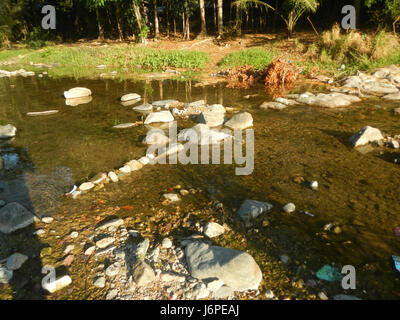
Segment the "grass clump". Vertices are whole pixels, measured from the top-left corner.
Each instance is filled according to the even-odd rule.
[[[259,70],[263,69],[271,63],[274,58],[274,52],[266,50],[262,48],[256,48],[252,49],[249,49],[231,53],[226,56],[220,61],[219,66],[224,67],[232,68],[236,67],[240,67],[246,65],[252,66],[255,70]]]
[[[397,35],[383,31],[371,35],[363,34],[354,30],[342,33],[340,26],[337,24],[330,30],[323,33],[320,42],[315,46],[307,48],[306,56],[317,66],[321,66],[321,68],[335,73],[341,65],[345,65],[346,69],[345,73],[350,73],[359,70],[367,71],[376,68],[390,64],[400,64],[400,41]]]

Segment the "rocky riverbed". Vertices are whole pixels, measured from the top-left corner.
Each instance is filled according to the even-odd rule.
[[[302,124],[301,131],[313,132],[307,143],[318,145],[309,156],[294,119],[285,119],[284,109],[298,108],[304,112],[304,105],[341,108],[362,102],[376,104],[387,100],[394,101],[399,91],[399,69],[391,66],[370,75],[358,74],[343,81],[329,93],[292,93],[243,111],[238,105],[209,104],[203,99],[182,103],[177,99],[150,100],[143,94],[125,92],[114,98],[138,118],[134,121],[108,127],[113,131],[140,130],[141,134],[133,137],[142,147],[136,154],[118,163],[100,166],[101,171],[91,172],[86,178],[59,184],[60,197],[67,193],[55,211],[37,210],[39,203],[35,199],[31,205],[5,199],[0,210],[1,240],[0,282],[1,298],[24,298],[31,297],[85,299],[208,299],[234,298],[247,299],[314,299],[392,297],[398,295],[395,290],[385,292],[388,281],[399,282],[396,270],[384,269],[384,287],[374,288],[374,273],[381,272],[376,263],[366,263],[364,248],[369,243],[369,229],[358,238],[351,228],[361,224],[357,213],[364,212],[375,225],[377,219],[388,234],[387,225],[395,226],[399,219],[391,213],[396,211],[396,204],[389,201],[378,204],[372,193],[392,199],[392,191],[372,183],[378,178],[388,184],[395,183],[397,156],[389,161],[368,157],[368,153],[384,155],[398,149],[399,139],[391,126],[361,121],[367,115],[356,116],[360,124],[354,122],[339,135],[331,131],[331,147],[327,147],[336,157],[324,157],[324,137],[310,126],[311,111],[299,116],[309,121]],[[219,166],[205,170],[193,165],[186,171],[182,166],[153,165],[149,162],[161,154],[147,153],[143,144],[167,143],[169,138],[159,124],[171,122],[177,120],[182,145],[195,133],[199,144],[218,143],[232,136],[232,129],[255,128],[256,133],[273,141],[284,132],[287,136],[271,147],[264,140],[256,142],[256,160],[262,154],[261,166],[256,166],[254,175],[236,179],[225,173],[220,177]],[[339,282],[328,282],[317,278],[317,271],[327,264],[340,270],[356,247],[362,242],[361,256],[351,261],[360,269],[358,289],[350,292],[342,289]],[[65,89],[65,105],[70,106],[71,99],[96,98],[96,90],[80,86],[73,90]],[[398,249],[397,239],[384,235],[385,241],[370,249],[376,261],[381,260],[380,254]],[[60,282],[44,290],[41,285],[44,266],[55,266]],[[14,148],[12,143],[1,153],[8,179],[15,180],[19,161],[10,169],[7,156]],[[0,129],[5,138],[18,138],[27,129],[11,123]],[[346,116],[343,109],[335,113],[316,111],[332,125]],[[367,181],[361,184],[351,174],[356,158]],[[356,213],[354,221],[339,219],[340,215],[323,215],[324,211]],[[332,167],[321,161],[345,161],[344,166]],[[275,133],[271,139],[264,122],[267,113],[270,120],[281,120],[269,122],[268,129]],[[361,190],[365,184],[373,186],[365,199]],[[330,245],[338,249],[334,254],[324,255]],[[382,210],[390,213],[384,218],[372,214]],[[64,112],[56,112],[41,117],[60,117]],[[164,148],[164,153],[175,153],[179,148]],[[377,108],[367,107],[370,119]],[[392,118],[396,117],[395,111],[390,110]],[[27,195],[33,186],[27,185]],[[88,99],[81,107],[92,102]],[[266,170],[265,162],[272,167]],[[144,105],[136,105],[143,99]],[[348,159],[340,158],[345,153]]]

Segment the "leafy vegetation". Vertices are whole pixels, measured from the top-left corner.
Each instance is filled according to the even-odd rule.
[[[274,50],[268,50],[261,48],[255,48],[253,49],[243,50],[231,53],[224,57],[219,64],[220,66],[229,68],[238,67],[246,65],[252,66],[255,70],[259,70],[263,69],[270,64],[273,59],[275,55]]]

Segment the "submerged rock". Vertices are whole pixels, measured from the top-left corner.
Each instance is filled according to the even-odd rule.
[[[361,100],[360,98],[353,95],[348,95],[341,93],[332,92],[328,94],[321,93],[314,95],[309,93],[305,93],[299,96],[296,101],[305,104],[309,105],[325,107],[330,108],[344,107],[356,102],[360,102]]]
[[[254,260],[252,256],[244,252],[227,248],[210,245],[196,241],[189,244],[185,250],[186,258],[190,272],[193,277],[201,279],[216,278],[222,281],[227,286],[236,291],[254,290],[258,289],[262,279],[262,274],[260,268]]]
[[[156,101],[152,103],[153,107],[169,108],[173,106],[178,105],[180,102],[176,100],[159,100],[161,101]]]
[[[259,216],[261,214],[270,211],[273,207],[274,206],[266,202],[257,201],[255,200],[245,200],[238,211],[239,216],[244,220],[246,220],[250,218],[255,218]]]
[[[27,256],[20,253],[15,253],[13,254],[7,258],[6,265],[7,269],[12,270],[18,270],[28,259],[28,257]]]
[[[153,129],[149,131],[148,132],[146,136],[142,142],[145,144],[152,145],[154,144],[159,145],[163,145],[167,144],[170,140],[165,134],[163,130],[159,129]]]
[[[283,104],[279,102],[265,102],[260,105],[261,110],[262,109],[269,109],[278,110],[282,110],[288,107],[286,106],[288,105]]]
[[[178,137],[178,141],[188,141],[191,143],[199,144],[201,145],[214,144],[218,143],[223,140],[230,138],[232,138],[232,136],[224,132],[216,130],[212,130],[205,124],[199,124],[191,128],[185,129],[179,132]]]
[[[143,104],[139,106],[137,106],[132,108],[132,110],[140,112],[151,112],[153,110],[153,106],[150,104]]]
[[[136,124],[134,123],[123,123],[121,124],[120,124],[113,126],[113,128],[120,129],[130,128],[136,126]]]
[[[380,130],[379,129],[368,126],[364,127],[364,128],[354,135],[350,137],[349,142],[355,147],[365,145],[371,142],[384,140],[384,138]]]
[[[13,202],[6,205],[0,209],[0,231],[6,234],[9,234],[19,229],[24,228],[28,226],[34,222],[34,218],[33,214],[24,207],[16,202]]]
[[[94,99],[90,96],[86,96],[84,97],[74,98],[70,98],[65,100],[65,104],[69,106],[77,106],[81,104],[86,104],[92,101]]]
[[[91,96],[92,93],[90,89],[82,87],[76,87],[64,92],[64,97],[67,99],[84,97]]]

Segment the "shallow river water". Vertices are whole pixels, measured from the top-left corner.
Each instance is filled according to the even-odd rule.
[[[158,183],[175,185],[177,181],[204,189],[211,199],[219,199],[227,208],[237,209],[245,199],[268,201],[274,205],[273,224],[277,238],[288,253],[320,266],[333,262],[339,265],[354,265],[356,269],[369,274],[362,280],[370,282],[363,284],[372,298],[400,298],[399,274],[394,268],[391,254],[400,255],[400,238],[394,235],[393,228],[400,226],[400,211],[399,190],[400,166],[392,161],[400,154],[397,150],[381,147],[367,147],[356,150],[349,145],[348,138],[366,125],[379,128],[383,133],[391,135],[400,134],[399,118],[392,112],[399,104],[388,104],[378,99],[366,101],[343,110],[330,110],[314,107],[290,107],[282,111],[267,111],[258,109],[259,104],[269,100],[262,88],[249,90],[226,89],[223,84],[206,87],[197,87],[189,81],[76,80],[29,77],[0,78],[0,125],[11,124],[17,127],[17,135],[11,142],[0,145],[4,168],[1,172],[0,199],[21,202],[38,214],[51,214],[64,201],[62,196],[73,184],[85,181],[99,172],[107,172],[122,165],[126,161],[144,156],[146,147],[140,143],[148,130],[143,126],[125,129],[112,129],[115,124],[144,120],[141,115],[132,111],[132,106],[122,106],[118,99],[124,94],[134,92],[143,96],[142,102],[170,99],[188,102],[204,99],[209,104],[218,103],[250,112],[254,119],[255,145],[255,160],[253,174],[246,176],[235,176],[235,165],[166,165],[155,167],[148,175],[148,193],[155,192]],[[76,106],[67,106],[62,92],[78,85],[92,89],[93,101]],[[279,209],[288,202],[296,203],[297,212],[288,216]],[[56,114],[30,118],[25,113],[58,109]],[[339,234],[326,233],[323,226],[334,222],[342,229]],[[306,183],[315,180],[319,182],[318,191],[312,191]],[[187,127],[195,124],[188,120],[178,122],[178,127]],[[243,99],[247,94],[259,94],[251,99]],[[307,240],[309,247],[303,247],[302,240]],[[312,213],[313,217],[306,215],[302,211]],[[79,199],[74,204],[79,207]]]

